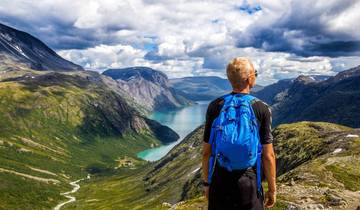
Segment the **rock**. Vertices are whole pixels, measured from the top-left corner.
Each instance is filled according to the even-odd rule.
[[[358,138],[359,136],[355,134],[349,134],[345,137],[350,138]]]
[[[287,204],[289,205],[283,210],[300,210],[300,208],[297,204],[291,203]]]
[[[162,204],[163,207],[171,207],[172,205],[170,203],[164,202]]]
[[[295,184],[294,178],[291,178],[290,185],[290,186],[294,186]]]
[[[346,206],[347,204],[347,202],[342,198],[336,195],[335,195],[328,190],[328,191],[325,192],[325,196],[327,201],[327,204],[333,206]]]
[[[331,194],[327,196],[327,199],[330,205],[337,205],[335,206],[339,205],[341,200],[342,200],[341,198],[334,195],[331,195]]]
[[[309,204],[302,206],[301,209],[312,210],[318,210],[325,209],[323,205],[321,204]]]

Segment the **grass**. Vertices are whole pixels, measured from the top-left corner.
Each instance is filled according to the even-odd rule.
[[[320,122],[311,122],[306,121],[290,124],[284,124],[280,125],[275,129],[273,133],[274,137],[274,146],[278,161],[278,176],[302,164],[319,156],[328,152],[327,142],[324,141],[324,134],[334,132],[339,132],[349,130],[350,128],[344,126],[338,125],[332,123]]]
[[[101,86],[86,83],[75,75],[71,76],[57,75],[53,79],[41,81],[25,82],[0,82],[0,168],[42,178],[49,178],[59,180],[60,184],[48,184],[6,172],[0,172],[0,209],[51,209],[61,200],[66,200],[60,193],[71,189],[69,182],[86,176],[88,172],[99,173],[113,173],[118,164],[117,160],[127,156],[137,161],[137,166],[141,167],[146,162],[136,158],[136,153],[148,148],[152,145],[160,145],[161,143],[149,130],[141,129],[141,125],[130,125],[132,111],[121,98],[109,90]],[[51,172],[45,173],[30,167]],[[131,128],[138,126],[136,132]]]
[[[338,165],[332,165],[326,166],[326,169],[332,172],[334,178],[338,181],[344,184],[345,188],[352,191],[359,191],[360,189],[360,164],[355,162],[349,166],[346,167]]]

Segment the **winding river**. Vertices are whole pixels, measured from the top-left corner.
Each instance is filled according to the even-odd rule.
[[[204,123],[206,110],[208,105],[209,101],[197,101],[197,104],[192,105],[178,110],[173,111],[161,112],[155,112],[149,117],[155,120],[161,123],[161,124],[169,126],[172,129],[179,134],[180,137],[179,140],[170,144],[161,146],[156,148],[153,148],[142,151],[137,154],[138,157],[149,161],[156,161],[164,156],[188,134],[200,125]]]

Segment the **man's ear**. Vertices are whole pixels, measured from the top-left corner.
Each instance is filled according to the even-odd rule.
[[[256,81],[255,78],[250,78],[249,76],[248,81],[248,83],[250,88],[254,87]]]

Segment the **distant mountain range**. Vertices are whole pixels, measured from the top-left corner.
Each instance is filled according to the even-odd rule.
[[[255,93],[255,96],[263,100],[271,105],[273,112],[273,123],[275,126],[280,124],[305,120],[314,121],[322,121],[331,122],[353,127],[360,127],[360,113],[357,104],[360,104],[360,66],[341,72],[334,76],[326,78],[322,77],[317,79],[312,76],[300,76],[292,80],[281,80],[274,84],[270,85]]]
[[[58,54],[48,47],[40,40],[25,32],[21,31],[15,29],[0,23],[0,54],[3,60],[5,56],[6,58],[10,59],[19,64],[23,64],[32,69],[39,70],[57,70],[64,71],[83,70],[82,67],[62,58]]]
[[[119,85],[133,97],[138,104],[142,105],[151,111],[167,110],[171,109],[175,109],[183,107],[192,103],[191,101],[176,93],[172,87],[170,87],[168,77],[163,73],[159,71],[146,67],[130,67],[132,68],[116,69],[110,69],[103,72],[102,74],[110,77],[117,81]]]
[[[197,76],[193,77],[186,77],[182,78],[170,79],[170,84],[176,91],[180,95],[181,95],[190,100],[198,101],[205,100],[212,100],[225,94],[231,92],[232,88],[228,80],[219,77],[213,76]],[[262,89],[262,86],[256,85],[252,90],[252,92],[256,92]]]

